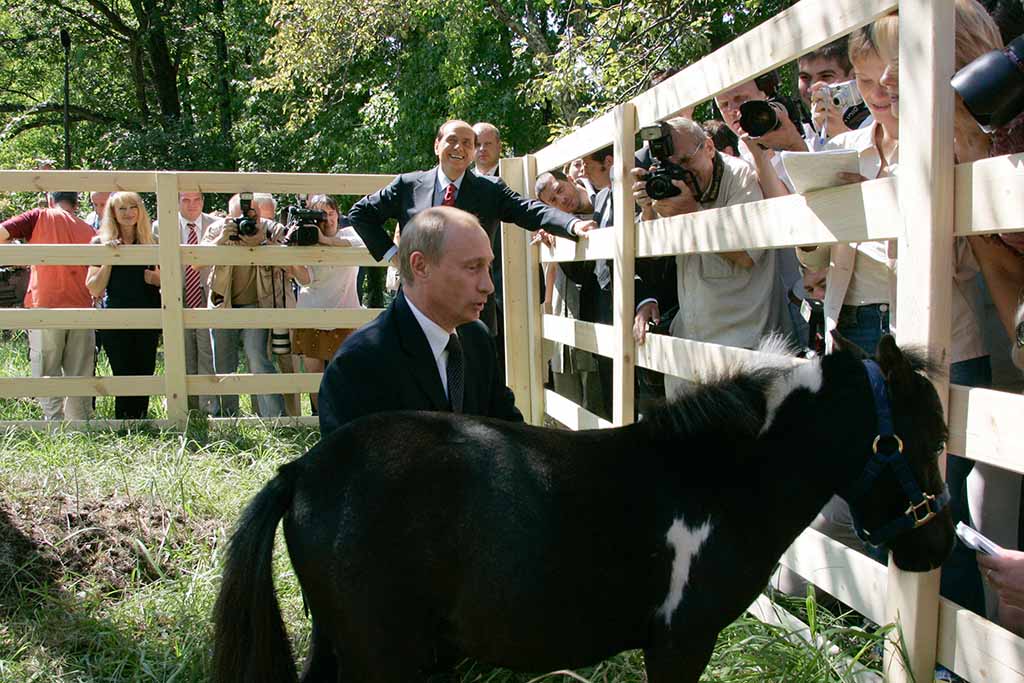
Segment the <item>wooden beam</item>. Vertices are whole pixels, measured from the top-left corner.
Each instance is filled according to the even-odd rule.
[[[15,309],[0,309],[0,329],[157,329],[162,327],[161,313],[160,309],[97,309],[91,308],[69,309]]]
[[[665,374],[696,382],[700,382],[731,375],[742,369],[789,364],[794,366],[811,361],[785,356],[781,356],[705,342],[677,338],[669,335],[648,334],[645,344],[637,347],[637,365]]]
[[[949,452],[1015,472],[1024,473],[1024,421],[1020,420],[1024,412],[1024,395],[1000,391],[959,386],[951,386],[950,393],[948,426],[949,436],[947,447]]]
[[[502,305],[505,357],[505,381],[513,392],[517,407],[527,420],[531,414],[531,365],[530,361],[531,341],[529,320],[531,313],[530,291],[528,281],[531,275],[528,269],[526,254],[528,249],[529,234],[517,226],[503,223],[501,229],[503,300]],[[524,190],[524,161],[521,157],[500,160],[499,169],[501,177],[512,190],[522,194]]]
[[[165,389],[163,376],[101,376],[99,377],[62,377],[0,378],[0,398],[73,396],[143,396],[162,395]]]
[[[612,378],[613,399],[612,416],[614,424],[620,426],[634,422],[635,396],[635,343],[632,332],[635,307],[635,272],[636,232],[632,178],[628,172],[634,165],[636,122],[635,107],[628,102],[613,110],[616,132],[614,144],[614,155],[617,171],[612,184],[613,210],[613,228],[600,231],[614,233],[614,261],[609,264],[612,270],[613,306],[612,314],[615,343]]]
[[[254,265],[273,266],[296,265],[367,266],[380,266],[364,247],[334,247],[312,246],[308,247],[267,245],[256,247],[230,246],[195,246],[182,248],[182,263],[186,265],[200,266],[215,265]]]
[[[229,329],[266,328],[276,327],[289,329],[326,327],[355,329],[373,320],[385,309],[302,309],[219,308],[215,309],[187,309],[184,314],[185,326],[191,328]]]
[[[546,415],[574,431],[593,429],[603,429],[615,427],[612,423],[590,412],[569,399],[551,390],[544,390]]]
[[[966,680],[988,683],[1020,683],[1024,678],[1024,640],[1005,629],[944,598],[940,598],[938,641],[938,662],[958,674]]]
[[[54,245],[4,244],[0,250],[0,265],[154,265],[159,262],[158,245],[131,245],[115,247],[96,245]]]
[[[189,395],[219,395],[297,393],[317,393],[323,373],[276,373],[270,374],[187,375],[186,382]]]
[[[0,189],[5,192],[43,192],[66,191],[86,192],[99,191],[113,192],[117,191],[152,192],[156,191],[156,180],[155,173],[151,171],[70,171],[60,170],[48,171],[30,170],[26,171],[4,170],[0,172]]]
[[[183,429],[188,419],[188,396],[186,384],[186,356],[183,315],[183,269],[177,229],[167,233],[160,245],[159,257],[161,280],[162,317],[166,396],[168,419]],[[178,226],[178,197],[179,189],[176,176],[170,173],[157,173],[157,212],[160,223],[165,226]]]
[[[615,231],[605,230],[603,231],[591,231],[590,237],[574,241],[562,238],[556,238],[554,247],[540,247],[540,261],[546,263],[565,262],[614,258],[616,239]]]
[[[566,163],[595,151],[612,143],[617,134],[616,124],[613,111],[609,111],[593,120],[584,126],[548,145],[535,153],[538,175],[546,171],[559,168]]]
[[[957,235],[982,234],[1024,230],[1024,154],[1014,154],[958,165],[955,170],[956,195],[955,206],[955,226]]]
[[[177,172],[180,191],[198,191],[206,193],[234,193],[246,191],[297,194],[312,193],[361,196],[373,193],[385,186],[394,179],[394,175],[370,174],[271,173],[197,172]]]
[[[554,315],[543,315],[543,338],[604,356],[613,358],[616,352],[616,345],[615,328],[611,325],[590,323]]]
[[[548,365],[543,353],[543,342],[541,338],[543,325],[542,320],[543,315],[541,290],[542,274],[539,258],[539,247],[527,245],[521,254],[525,257],[527,278],[528,327],[530,343],[529,363],[530,367],[530,415],[527,419],[531,424],[539,426],[544,425],[545,407],[545,391],[544,386],[548,373]],[[523,172],[523,182],[524,196],[533,198],[537,173],[536,159],[528,154],[524,159]]]

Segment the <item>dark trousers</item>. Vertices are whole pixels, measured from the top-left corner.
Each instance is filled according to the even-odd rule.
[[[134,375],[151,376],[155,373],[156,354],[160,330],[102,330],[100,334],[101,344],[107,355],[114,376]],[[146,419],[150,396],[115,396],[115,419]]]

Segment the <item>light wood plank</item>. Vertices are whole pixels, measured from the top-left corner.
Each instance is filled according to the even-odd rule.
[[[0,378],[0,398],[70,396],[110,396],[114,395],[133,396],[142,396],[163,395],[165,386],[163,376],[103,376],[99,377],[74,377]]]
[[[212,193],[234,193],[246,191],[295,194],[314,193],[361,196],[373,193],[385,186],[394,179],[394,175],[370,174],[267,173],[201,172],[176,172],[181,191],[196,191]]]
[[[956,234],[963,235],[1024,230],[1024,153],[981,160],[973,163],[958,165],[955,170],[956,195],[955,208]]]
[[[161,280],[162,317],[166,396],[168,419],[184,429],[188,418],[188,396],[186,386],[186,358],[183,315],[183,269],[178,239],[167,239],[161,242],[159,257]],[[166,226],[178,225],[178,188],[177,177],[170,173],[157,173],[157,211],[159,222]],[[172,235],[177,235],[177,231],[172,231]]]
[[[548,368],[547,361],[543,354],[542,327],[542,317],[543,313],[540,287],[542,274],[539,258],[539,247],[527,244],[520,254],[526,260],[528,319],[528,331],[531,342],[529,358],[530,368],[530,414],[527,419],[531,424],[540,426],[544,424],[545,406],[544,382],[547,378]],[[536,159],[530,154],[524,158],[523,173],[523,182],[524,196],[533,198],[537,173]]]
[[[182,247],[182,264],[197,266],[202,265],[254,265],[273,266],[296,265],[367,266],[380,266],[364,247],[328,247],[314,246],[306,247],[272,246],[268,245],[256,247],[230,246],[204,246]]]
[[[189,395],[225,395],[248,394],[303,393],[314,393],[318,391],[322,373],[277,373],[269,374],[188,375],[185,379]]]
[[[513,392],[517,407],[527,420],[531,415],[531,365],[530,361],[531,345],[530,327],[531,303],[528,282],[530,278],[526,256],[530,234],[514,225],[503,223],[501,229],[503,296],[502,308],[505,352],[505,373],[506,383]],[[501,159],[498,172],[511,189],[522,194],[524,187],[524,160],[520,158]]]
[[[47,245],[5,244],[0,249],[0,265],[153,265],[159,262],[158,245],[130,245],[115,247],[95,245]]]
[[[329,327],[334,328],[357,328],[375,319],[385,309],[266,309],[254,308],[236,309],[226,308],[224,309],[187,309],[184,314],[185,326],[191,328],[227,329],[266,328],[274,327],[291,329]]]
[[[157,309],[101,309],[87,308],[65,309],[13,309],[0,309],[0,329],[157,329],[162,327],[161,311]]]
[[[556,238],[554,247],[540,247],[540,260],[544,263],[564,262],[588,260],[594,260],[601,258],[610,260],[614,258],[616,240],[615,231],[609,230],[588,232],[587,236],[576,241],[563,238]]]
[[[896,179],[888,178],[823,190],[804,196],[794,195],[639,223],[637,231],[637,258],[688,253],[730,251],[896,238],[900,228]]]
[[[701,382],[733,374],[745,368],[786,365],[794,366],[813,361],[691,340],[658,334],[647,334],[646,343],[637,347],[636,365],[694,382]]]
[[[37,420],[6,420],[0,421],[0,430],[21,430],[42,431],[50,433],[57,432],[82,432],[115,431],[127,429],[154,429],[163,430],[178,427],[175,423],[168,419],[150,420],[129,420],[95,419],[93,420],[55,420],[51,421]]]
[[[315,416],[286,416],[270,418],[262,418],[254,416],[240,417],[208,418],[210,426],[214,428],[224,427],[233,428],[240,426],[263,426],[267,428],[296,428],[301,427],[306,428],[319,426],[319,418]]]
[[[635,271],[636,231],[634,206],[629,169],[634,165],[635,141],[635,107],[627,103],[613,110],[616,127],[614,158],[618,170],[612,185],[614,215],[612,228],[599,232],[614,232],[614,261],[608,265],[612,268],[613,298],[613,312],[615,347],[612,377],[613,401],[612,418],[617,427],[634,422],[635,396],[635,344],[632,333],[632,324],[635,307]]]
[[[88,192],[95,191],[118,191],[153,192],[157,189],[155,173],[151,171],[138,171],[58,170],[50,171],[28,170],[23,171],[11,170],[1,170],[0,175],[0,188],[5,192],[43,192],[66,191]]]
[[[616,136],[617,130],[613,111],[609,112],[599,116],[582,127],[539,150],[534,155],[536,161],[538,174],[557,168],[575,159],[582,157],[611,143]]]
[[[554,315],[543,315],[543,337],[549,340],[566,344],[593,353],[608,357],[614,357],[616,350],[615,328],[611,325],[590,323]]]
[[[898,244],[899,261],[896,314],[897,337],[901,344],[915,343],[924,345],[931,359],[943,368],[949,364],[953,258],[950,242],[954,227],[953,111],[954,101],[949,79],[954,70],[954,0],[900,0],[900,160],[898,184],[900,206],[904,220]],[[887,593],[888,621],[900,621],[908,658],[906,663],[897,650],[898,644],[890,640],[885,652],[885,674],[892,683],[928,680],[934,672],[938,626],[939,572],[911,573],[900,571],[890,559]],[[944,404],[948,398],[948,383],[940,378],[935,385]]]
[[[551,390],[544,390],[546,415],[574,431],[594,429],[604,429],[615,427],[612,423],[588,411],[574,402]]]
[[[1024,396],[1000,391],[958,386],[952,386],[950,392],[948,427],[949,431],[948,450],[953,453],[1019,473],[1024,473],[1024,419]]]
[[[690,65],[684,70],[633,99],[641,126],[665,119],[685,108],[700,103],[724,91],[793,60],[800,55],[815,49],[895,8],[897,0],[804,0],[776,15],[718,50]]]
[[[940,598],[938,641],[938,661],[967,680],[988,683],[1020,683],[1024,678],[1024,641],[1012,633],[944,598]]]
[[[870,558],[815,530],[808,528],[803,532],[783,555],[780,563],[875,622],[881,624],[888,623],[886,616],[886,568]]]

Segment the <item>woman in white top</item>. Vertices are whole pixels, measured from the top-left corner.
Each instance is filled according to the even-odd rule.
[[[312,278],[309,284],[300,288],[296,307],[300,309],[337,308],[360,308],[356,279],[358,266],[309,266]],[[299,329],[294,331],[294,352],[303,355],[304,368],[308,372],[322,372],[337,350],[353,329],[335,328],[318,328],[314,329]],[[337,202],[329,195],[314,195],[308,201],[307,208],[323,210],[327,216],[326,224],[319,237],[319,244],[323,246],[360,247],[365,246],[352,227],[339,228],[339,211]],[[318,408],[317,393],[310,393],[311,403],[315,415]]]

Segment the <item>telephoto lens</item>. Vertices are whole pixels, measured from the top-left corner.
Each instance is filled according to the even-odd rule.
[[[952,87],[962,98],[967,109],[985,132],[991,133],[1008,123],[1024,110],[1024,34],[1013,40],[1003,51],[995,50],[979,57],[958,71],[951,80]]]
[[[276,328],[271,330],[271,349],[273,354],[280,355],[285,355],[291,353],[291,346],[289,333],[289,329],[280,329]]]
[[[740,124],[744,131],[754,138],[760,137],[779,127],[778,115],[775,109],[769,102],[761,100],[754,100],[740,104]]]

